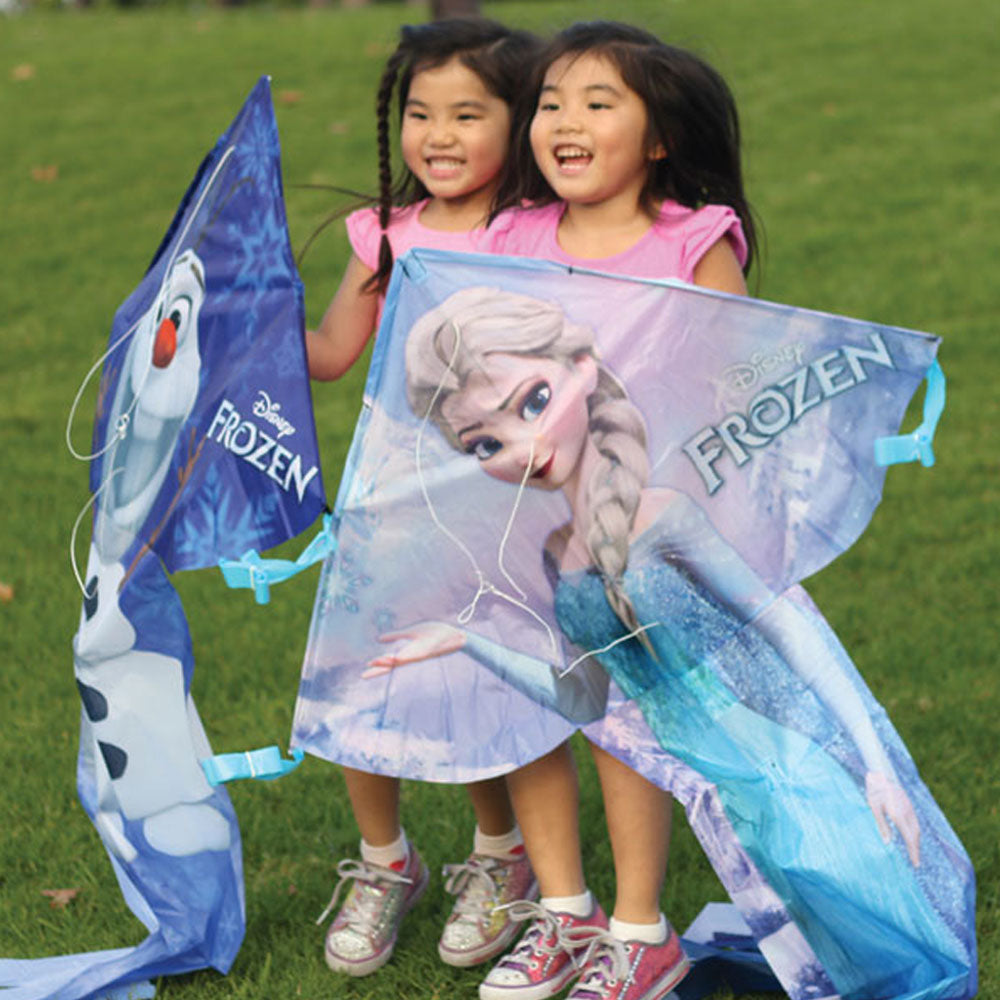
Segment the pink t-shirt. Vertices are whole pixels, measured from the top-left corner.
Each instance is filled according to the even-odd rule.
[[[484,237],[480,237],[478,249],[494,253],[541,258],[590,269],[647,278],[674,278],[692,282],[695,267],[707,251],[723,236],[728,236],[741,266],[746,262],[747,248],[740,219],[729,206],[710,204],[695,210],[668,200],[662,204],[659,215],[650,228],[633,246],[618,254],[600,258],[582,258],[566,253],[558,243],[557,230],[565,205],[557,202],[537,208],[509,210],[501,214]]]
[[[387,233],[394,258],[398,258],[412,247],[471,252],[476,250],[485,233],[482,229],[467,231],[446,231],[433,229],[421,224],[419,216],[429,200],[425,199],[407,207],[393,209]],[[373,271],[378,267],[379,248],[382,232],[379,224],[377,208],[367,207],[350,214],[346,220],[346,229],[353,251],[360,261]]]
[[[425,199],[408,206],[393,209],[387,233],[394,260],[413,247],[419,247],[462,252],[486,251],[481,245],[486,236],[486,230],[481,228],[467,231],[448,231],[429,228],[421,223],[419,215],[430,199]],[[378,269],[379,250],[382,232],[379,222],[377,208],[367,207],[349,214],[345,223],[348,236],[354,253],[365,266],[374,271]],[[385,302],[385,295],[379,295],[375,325],[380,324]]]

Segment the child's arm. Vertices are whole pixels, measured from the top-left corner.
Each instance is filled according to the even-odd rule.
[[[743,273],[729,237],[724,236],[711,246],[694,267],[693,279],[695,285],[734,294],[747,295],[747,289]]]
[[[359,357],[374,330],[377,313],[378,297],[377,292],[365,290],[364,286],[373,273],[356,255],[352,254],[337,292],[326,311],[317,331],[307,331],[306,340],[309,374],[313,379],[330,380],[341,377]]]

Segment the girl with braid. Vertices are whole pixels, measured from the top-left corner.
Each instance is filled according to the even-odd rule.
[[[400,43],[386,65],[377,94],[380,197],[377,206],[355,212],[345,221],[353,252],[338,290],[316,331],[307,333],[308,368],[315,379],[340,378],[358,358],[377,325],[394,257],[413,246],[472,251],[483,234],[509,148],[518,92],[537,47],[532,36],[480,18],[462,18],[403,28]],[[331,911],[344,885],[350,889],[325,937],[325,958],[330,968],[359,976],[375,971],[391,957],[401,920],[426,889],[429,872],[399,823],[399,777],[342,767],[352,808],[361,833],[360,861],[346,860],[337,865],[340,879],[322,920]],[[448,964],[469,967],[504,952],[520,928],[499,905],[516,899],[536,897],[537,889],[502,776],[466,785],[477,819],[472,853],[465,863],[446,866],[446,888],[458,897],[439,942],[439,955]],[[400,145],[405,168],[394,183],[390,159],[390,116],[395,103],[401,119]]]

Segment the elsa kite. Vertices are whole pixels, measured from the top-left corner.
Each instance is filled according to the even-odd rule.
[[[609,678],[638,706],[663,749],[715,787],[723,813],[716,831],[759,870],[841,995],[943,997],[968,973],[964,947],[952,919],[954,868],[961,849],[923,785],[904,747],[875,704],[842,647],[800,587],[776,595],[714,529],[695,503],[677,490],[651,486],[645,419],[615,375],[599,360],[592,331],[568,320],[560,307],[529,296],[480,287],[459,291],[417,321],[406,341],[407,396],[416,418],[434,424],[453,447],[475,458],[489,476],[517,486],[562,493],[570,513],[567,521],[549,534],[540,555],[553,590],[556,621],[571,649],[566,668],[500,646],[465,627],[430,620],[382,634],[389,648],[369,664],[372,674],[463,650],[521,692],[579,724],[603,715]],[[757,914],[756,934],[764,937],[766,915]]]

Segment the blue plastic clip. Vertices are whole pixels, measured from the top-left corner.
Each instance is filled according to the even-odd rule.
[[[296,560],[272,559],[262,558],[257,550],[248,550],[238,560],[220,559],[219,565],[227,585],[234,589],[253,589],[257,604],[268,604],[270,597],[270,585],[279,583],[307,569],[317,562],[322,561],[336,549],[336,539],[333,533],[331,514],[324,514],[321,530]]]
[[[251,778],[257,780],[273,780],[288,774],[300,764],[305,752],[297,748],[290,751],[290,758],[284,758],[276,745],[240,753],[218,754],[200,761],[203,770],[210,785],[214,786],[231,781]]]
[[[927,385],[924,398],[923,420],[919,427],[911,433],[895,436],[888,436],[877,439],[874,444],[875,461],[880,466],[919,460],[924,467],[934,466],[935,458],[932,446],[934,434],[945,405],[946,394],[944,373],[936,359],[928,369],[926,376]]]

